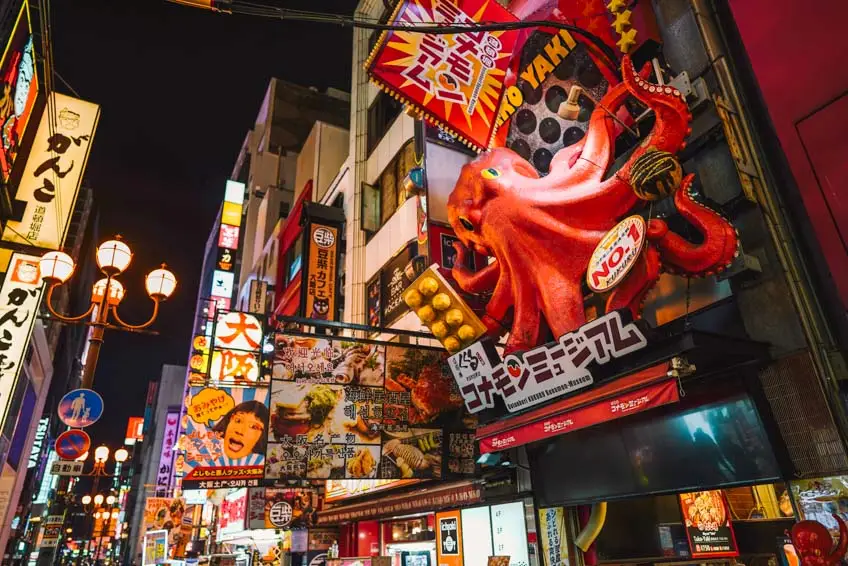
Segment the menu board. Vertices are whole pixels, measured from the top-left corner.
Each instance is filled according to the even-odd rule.
[[[679,497],[692,558],[734,557],[739,555],[732,526],[728,507],[723,494],[721,490],[714,490],[680,494]]]
[[[519,501],[500,505],[492,505],[491,510],[491,520],[494,545],[494,556],[509,556],[509,566],[529,566],[529,557],[524,503]]]
[[[476,423],[467,413],[446,362],[447,354],[442,350],[417,346],[373,344],[349,339],[306,337],[276,334],[273,360],[268,441],[264,478],[272,480],[304,479],[441,479],[445,474],[445,440],[453,433],[467,433]],[[455,452],[462,442],[455,442]]]

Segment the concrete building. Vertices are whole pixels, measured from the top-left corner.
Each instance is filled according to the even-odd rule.
[[[155,396],[150,413],[152,417],[151,421],[145,423],[145,436],[140,457],[137,461],[140,468],[138,486],[131,494],[133,501],[133,513],[129,521],[130,529],[129,539],[130,551],[128,555],[130,561],[141,560],[140,533],[139,529],[143,527],[144,504],[146,497],[158,495],[170,495],[173,486],[169,482],[162,486],[158,480],[163,464],[173,468],[173,462],[162,462],[162,451],[167,419],[169,415],[180,415],[185,386],[186,366],[164,364],[159,378]],[[168,481],[172,481],[172,474]]]

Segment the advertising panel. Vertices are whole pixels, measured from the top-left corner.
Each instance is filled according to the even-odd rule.
[[[445,363],[446,354],[438,350],[419,347],[375,345],[348,339],[326,339],[276,334],[275,339],[266,475],[270,479],[397,479],[440,478],[444,477],[443,456],[445,435],[454,432],[464,432],[476,425],[463,410],[462,400]]]
[[[143,439],[144,423],[144,417],[130,417],[129,419],[124,442],[125,445],[131,446]]]
[[[151,531],[144,534],[143,553],[143,557],[142,562],[143,566],[153,566],[166,563],[168,556],[168,531],[164,530]]]
[[[71,212],[75,204],[79,187],[85,168],[99,118],[100,109],[98,105],[54,92],[48,100],[48,105],[43,114],[15,196],[16,202],[23,202],[25,208],[21,220],[9,220],[3,232],[2,240],[46,249],[59,249],[64,241]]]
[[[383,327],[390,326],[410,310],[403,298],[403,292],[417,276],[411,272],[407,276],[407,267],[412,259],[416,255],[418,248],[417,243],[413,241],[408,244],[385,264],[380,271],[380,296],[379,303],[382,307],[381,320]]]
[[[332,321],[336,320],[336,293],[338,242],[339,230],[335,227],[312,222],[309,226],[308,255],[308,263],[306,273],[305,298],[303,311],[306,317],[311,319]]]
[[[728,506],[721,490],[713,490],[681,494],[679,496],[692,558],[734,557],[739,555]]]
[[[310,488],[250,488],[249,493],[248,516],[248,529],[302,529],[311,528],[317,524],[317,512],[319,505],[319,495],[316,489]]]
[[[825,526],[837,541],[839,537],[839,524],[833,516],[835,514],[848,523],[848,476],[840,475],[820,478],[801,480],[794,480],[790,482],[791,489],[800,514],[800,519],[816,521]]]
[[[39,88],[36,69],[34,45],[30,21],[29,2],[23,1],[0,64],[0,75],[7,102],[0,109],[0,169],[3,182],[8,180],[19,151],[19,146],[32,114],[35,104]]]
[[[0,321],[0,333],[2,333],[2,349],[0,355],[0,417],[0,424],[5,422],[9,409],[12,393],[18,380],[23,359],[38,312],[43,290],[40,278],[39,257],[17,253],[13,253],[0,292],[0,307],[5,311]]]
[[[438,566],[463,566],[462,539],[462,530],[460,512],[459,510],[446,512],[436,514],[436,528],[437,544],[436,546]]]
[[[511,30],[468,32],[452,35],[413,33],[401,31],[384,32],[366,64],[371,79],[394,97],[416,109],[427,120],[445,130],[473,148],[481,150],[488,148],[496,132],[496,120],[504,88],[504,82],[518,32]],[[391,19],[394,24],[417,24],[434,22],[438,25],[471,24],[482,22],[513,22],[517,19],[498,3],[485,0],[405,0],[399,3]]]
[[[267,438],[268,406],[268,388],[222,388],[192,386],[186,403],[188,419],[185,440],[185,463],[187,471],[182,483],[184,489],[211,489],[259,486],[263,473]]]
[[[151,531],[161,531],[167,534],[168,548],[172,558],[180,558],[184,556],[186,545],[191,533],[191,524],[184,525],[184,517],[191,516],[191,508],[187,509],[184,498],[148,497],[145,501],[144,524],[140,532],[142,536]]]
[[[179,427],[179,423],[180,415],[179,411],[168,411],[166,418],[164,432],[157,475],[157,489],[166,489],[170,488],[173,476],[174,450]]]
[[[226,385],[252,385],[264,379],[260,367],[260,354],[263,338],[263,326],[256,316],[240,312],[229,312],[219,315],[214,331],[213,346],[209,376],[215,383]],[[195,371],[205,371],[202,363],[200,368],[191,367]],[[195,348],[201,352],[203,348]]]
[[[243,488],[230,493],[224,498],[220,508],[218,524],[217,540],[220,541],[228,535],[245,530],[246,526],[248,499],[248,490]]]

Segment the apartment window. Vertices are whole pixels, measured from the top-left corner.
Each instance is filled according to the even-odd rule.
[[[388,220],[405,201],[407,196],[402,186],[404,179],[411,168],[415,166],[414,140],[409,140],[400,150],[384,170],[375,184],[380,190],[380,219],[381,225],[385,224]]]
[[[367,146],[368,155],[374,150],[380,141],[385,135],[395,120],[400,115],[402,108],[402,104],[387,93],[381,91],[375,99],[368,111]]]
[[[302,266],[302,262],[303,234],[301,233],[290,249],[287,251],[286,258],[287,273],[286,284],[289,284],[301,270]]]

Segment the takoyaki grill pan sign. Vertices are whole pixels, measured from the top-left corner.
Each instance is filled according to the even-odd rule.
[[[472,434],[476,421],[468,414],[446,363],[446,353],[440,350],[407,345],[386,345],[339,338],[323,338],[276,334],[272,370],[268,443],[265,462],[265,479],[272,481],[294,479],[437,479],[473,471],[473,442],[468,450],[462,439]]]

